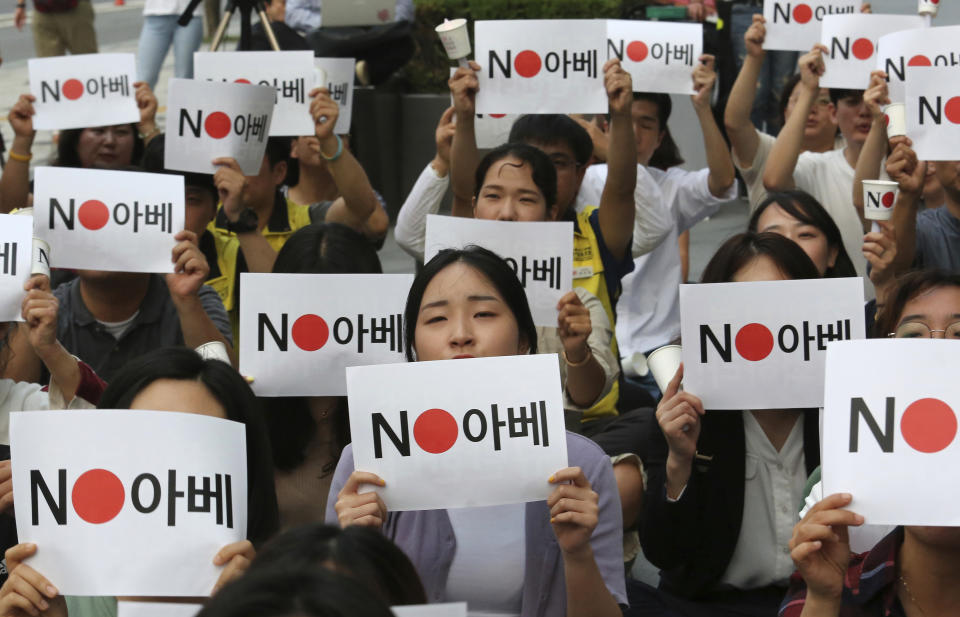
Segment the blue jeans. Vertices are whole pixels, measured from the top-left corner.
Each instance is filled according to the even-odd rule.
[[[174,49],[175,69],[175,78],[193,78],[193,53],[198,50],[202,42],[203,34],[202,17],[193,17],[185,28],[177,25],[179,14],[172,15],[145,15],[138,46],[137,59],[137,68],[138,80],[147,82],[154,90],[164,60],[172,44]]]
[[[782,90],[788,79],[796,72],[799,53],[795,51],[775,51],[767,51],[763,67],[760,74],[756,97],[751,115],[751,119],[755,127],[775,136],[779,131],[782,123],[779,113],[779,101]],[[758,6],[742,5],[734,4],[732,8],[730,35],[738,73],[741,68],[746,51],[744,40],[744,34],[750,26],[753,14],[762,14],[762,8]]]

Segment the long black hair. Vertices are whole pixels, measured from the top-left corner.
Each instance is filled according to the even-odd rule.
[[[705,268],[700,283],[714,283],[731,282],[738,271],[760,255],[771,258],[782,273],[790,279],[818,279],[820,275],[812,260],[795,242],[781,235],[767,232],[763,233],[748,232],[735,235],[729,239],[718,249]]]
[[[332,525],[313,524],[291,529],[275,537],[261,548],[248,571],[252,573],[271,568],[285,567],[301,571],[324,568],[344,573],[364,583],[382,600],[390,606],[424,604],[428,602],[424,588],[415,567],[405,553],[379,531],[360,526],[350,526],[344,529]]]
[[[248,516],[247,537],[257,547],[279,530],[279,517],[271,463],[270,446],[257,399],[247,383],[230,365],[218,360],[205,360],[194,351],[183,347],[170,347],[151,351],[132,360],[115,375],[101,397],[99,409],[128,409],[137,395],[155,381],[164,379],[200,382],[223,407],[228,419],[245,425],[246,439],[248,486]]]
[[[790,216],[800,222],[817,228],[825,235],[829,248],[837,250],[837,255],[834,265],[827,268],[823,278],[846,277],[858,276],[856,270],[844,246],[841,232],[833,219],[823,206],[811,195],[804,191],[795,189],[769,193],[767,198],[763,200],[751,216],[748,225],[748,232],[758,232],[759,217],[771,204],[776,204]]]
[[[462,262],[485,276],[493,285],[500,294],[517,321],[521,340],[526,343],[530,354],[537,354],[537,333],[524,289],[515,273],[502,258],[487,249],[477,246],[469,246],[462,249],[450,249],[442,250],[428,262],[424,266],[415,278],[408,295],[404,312],[406,355],[408,361],[416,361],[414,348],[416,328],[424,293],[431,280],[445,268],[455,263]]]

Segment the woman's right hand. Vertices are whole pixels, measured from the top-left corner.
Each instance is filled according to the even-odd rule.
[[[445,176],[449,170],[452,146],[455,129],[454,117],[455,107],[451,106],[442,114],[435,131],[436,155],[432,163],[433,167],[441,176]]]
[[[10,111],[8,115],[10,123],[16,137],[25,138],[32,140],[36,132],[33,127],[32,117],[36,114],[33,104],[37,99],[31,94],[21,94],[19,98]]]
[[[0,617],[67,617],[67,610],[64,598],[48,580],[22,561],[36,553],[37,545],[30,543],[23,543],[6,550],[5,556],[8,578],[0,590]]]
[[[668,498],[678,499],[689,479],[701,429],[701,418],[705,412],[702,402],[697,396],[679,389],[683,376],[683,365],[681,364],[674,377],[668,385],[656,410],[656,418],[667,442],[669,450],[666,467],[666,487]]]
[[[448,81],[448,85],[451,93],[458,117],[471,116],[475,113],[475,104],[476,94],[479,88],[479,81],[477,75],[481,68],[476,62],[470,61],[468,67],[459,67]]]
[[[840,493],[828,496],[813,506],[795,527],[789,545],[792,559],[807,585],[807,597],[822,600],[839,600],[842,594],[845,577],[850,558],[850,551],[847,528],[863,524],[864,520],[861,515],[842,509],[851,503],[852,495]]]
[[[361,484],[370,484],[382,487],[386,484],[380,477],[372,473],[359,471],[353,471],[349,477],[345,485],[338,494],[335,508],[341,528],[345,528],[351,525],[356,525],[373,527],[378,529],[382,527],[387,517],[387,509],[379,494],[373,491],[364,493],[357,492]]]
[[[758,58],[763,58],[765,53],[763,46],[766,34],[765,27],[765,18],[759,14],[755,14],[752,18],[752,23],[745,33],[744,36],[745,47],[747,55]]]

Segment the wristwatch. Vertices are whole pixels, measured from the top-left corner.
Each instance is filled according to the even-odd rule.
[[[228,219],[226,227],[227,230],[234,233],[247,233],[256,231],[258,227],[258,218],[256,212],[251,208],[248,207],[241,211],[237,221],[231,221]]]

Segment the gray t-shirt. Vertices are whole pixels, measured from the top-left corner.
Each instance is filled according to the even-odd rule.
[[[915,266],[925,268],[940,268],[955,272],[960,271],[960,220],[949,212],[945,205],[938,208],[923,210],[917,215],[916,246]]]

